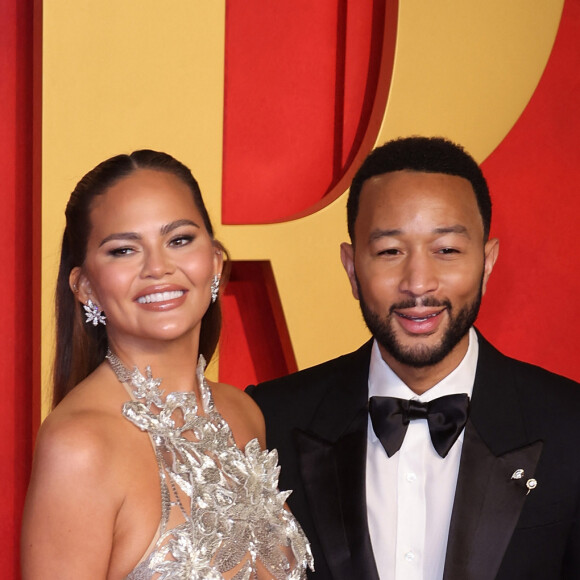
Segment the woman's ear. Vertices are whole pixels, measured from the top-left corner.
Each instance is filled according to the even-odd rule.
[[[76,297],[81,303],[86,304],[92,293],[89,280],[83,272],[81,267],[76,267],[71,270],[69,277],[69,286]]]
[[[224,259],[223,250],[221,245],[218,241],[215,245],[214,266],[214,273],[220,277],[221,277],[224,263]]]

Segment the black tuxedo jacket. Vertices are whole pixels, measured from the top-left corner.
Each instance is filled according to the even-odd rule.
[[[580,385],[537,367],[505,357],[479,335],[479,356],[469,419],[466,427],[448,541],[444,580],[539,579],[543,580],[580,579]],[[287,377],[247,388],[265,414],[268,448],[277,448],[281,466],[280,488],[294,490],[288,502],[312,544],[316,570],[311,578],[339,580],[365,579],[378,580],[367,524],[365,485],[368,403],[368,375],[371,341],[357,351]],[[528,494],[525,481],[535,477],[538,486]],[[524,469],[524,478],[511,479],[516,469]]]

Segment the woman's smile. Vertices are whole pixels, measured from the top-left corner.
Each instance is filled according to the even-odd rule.
[[[84,273],[86,286],[90,287],[93,298],[107,315],[107,334],[116,343],[130,337],[131,342],[141,339],[174,340],[186,335],[197,341],[202,318],[211,301],[211,284],[215,275],[221,273],[221,254],[217,253],[213,240],[203,224],[203,219],[195,204],[188,186],[174,175],[152,170],[140,170],[122,179],[95,200],[91,214],[92,229],[89,238]]]

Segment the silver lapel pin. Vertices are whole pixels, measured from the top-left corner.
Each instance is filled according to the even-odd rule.
[[[535,479],[531,478],[532,479],[528,479],[526,483],[526,486],[528,490],[526,494],[527,495],[534,489],[538,486],[537,482]]]
[[[524,469],[518,469],[516,470],[515,470],[511,477],[511,479],[515,479],[517,480],[521,479],[524,475]]]

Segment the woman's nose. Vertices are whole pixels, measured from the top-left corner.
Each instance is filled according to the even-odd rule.
[[[150,277],[158,279],[166,275],[173,273],[174,269],[174,263],[163,249],[153,249],[145,252],[145,258],[143,266],[142,275],[144,277]]]

